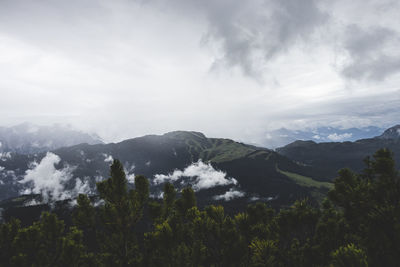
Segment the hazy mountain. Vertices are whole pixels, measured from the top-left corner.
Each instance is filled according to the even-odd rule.
[[[100,137],[74,130],[66,126],[56,124],[51,126],[40,126],[28,123],[24,123],[11,127],[0,127],[0,152],[15,152],[23,154],[27,154],[53,150],[61,147],[70,146],[82,143],[95,144],[102,143]]]
[[[257,200],[272,200],[280,205],[289,203],[297,198],[312,195],[318,198],[329,188],[330,184],[319,183],[301,175],[308,172],[307,168],[295,163],[291,160],[271,150],[236,142],[228,139],[216,138],[208,138],[201,133],[178,131],[160,135],[152,135],[131,139],[118,143],[89,145],[83,144],[56,149],[49,153],[43,153],[36,155],[22,155],[14,154],[0,163],[2,169],[3,183],[0,187],[0,198],[10,197],[14,193],[29,189],[24,193],[41,193],[45,197],[53,197],[57,199],[75,195],[79,192],[94,193],[95,182],[108,177],[110,163],[115,157],[122,162],[126,170],[128,181],[132,182],[135,174],[143,174],[151,180],[151,192],[154,197],[159,197],[164,182],[172,182],[178,189],[190,185],[194,188],[201,204],[241,200],[245,202]]]
[[[318,143],[320,142],[355,141],[360,139],[371,138],[382,133],[384,129],[373,126],[358,128],[350,128],[346,129],[330,127],[321,127],[313,129],[296,130],[292,130],[284,128],[279,129],[272,131],[266,133],[264,138],[261,142],[262,145],[266,147],[273,148],[284,146],[297,140],[311,140]]]
[[[399,140],[400,138],[400,125],[396,125],[396,126],[390,128],[386,130],[385,130],[383,134],[379,136],[377,136],[377,138],[382,139],[388,139]]]
[[[277,152],[295,161],[310,167],[308,175],[316,179],[323,180],[330,180],[336,177],[338,169],[348,167],[356,171],[360,171],[364,168],[363,159],[368,156],[372,155],[376,151],[381,148],[388,148],[394,152],[394,156],[397,166],[400,166],[400,126],[398,125],[384,131],[381,135],[371,138],[358,140],[354,142],[327,142],[317,143],[313,141],[296,141],[283,147],[276,149]]]

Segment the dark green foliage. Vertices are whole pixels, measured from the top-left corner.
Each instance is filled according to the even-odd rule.
[[[184,216],[189,209],[196,206],[196,201],[195,194],[192,188],[188,187],[183,189],[181,194],[182,194],[181,198],[177,200],[176,204],[178,212],[180,212]]]
[[[365,248],[370,265],[374,266],[380,264],[383,266],[397,266],[399,261],[400,249],[400,183],[398,174],[394,167],[394,161],[392,157],[392,153],[386,149],[380,149],[372,157],[365,160],[367,167],[361,175],[357,175],[348,170],[342,171],[338,179],[335,180],[335,188],[330,192],[329,196],[336,205],[342,209],[345,217],[349,225],[351,233],[355,235],[354,240]]]
[[[20,230],[20,224],[19,220],[11,219],[11,221],[7,223],[0,225],[0,263],[5,266],[9,265],[10,263],[11,256],[14,254],[13,243],[16,237]]]
[[[135,176],[135,189],[128,191],[127,182],[123,166],[118,160],[114,160],[113,164],[111,165],[110,178],[97,184],[97,188],[101,198],[106,202],[101,209],[101,220],[103,224],[103,230],[100,236],[101,244],[100,250],[104,261],[113,263],[118,266],[128,266],[133,265],[140,260],[141,256],[138,250],[136,239],[133,229],[134,225],[142,218],[144,205],[147,201],[149,193],[149,185],[147,180],[142,176]]]
[[[277,212],[263,203],[250,204],[245,211],[229,217],[222,206],[208,206],[200,211],[197,206],[194,191],[188,187],[178,193],[172,184],[165,183],[163,201],[148,201],[149,183],[144,176],[135,177],[135,189],[129,191],[122,165],[117,159],[112,163],[110,178],[98,184],[98,191],[105,204],[96,209],[86,195],[79,195],[73,215],[74,226],[68,228],[52,213],[43,213],[41,220],[22,229],[18,220],[12,220],[0,226],[0,266],[278,266],[352,266],[356,267],[375,266],[398,266],[400,259],[400,182],[390,151],[384,149],[376,152],[372,157],[365,160],[366,168],[360,175],[346,169],[341,170],[328,197],[320,207],[307,199],[296,200],[293,205]],[[144,222],[152,225],[150,230],[138,230],[138,225]]]
[[[347,244],[349,245],[342,246],[340,247],[332,253],[332,264],[329,266],[340,267],[367,267],[368,265],[366,254],[363,250],[358,248],[353,244]]]

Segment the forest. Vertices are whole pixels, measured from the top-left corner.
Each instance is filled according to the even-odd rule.
[[[398,266],[400,259],[400,181],[391,150],[381,149],[364,160],[365,168],[361,173],[355,173],[349,169],[341,169],[325,200],[320,204],[308,199],[299,199],[292,206],[280,209],[274,209],[261,202],[249,205],[246,210],[229,215],[222,206],[211,205],[201,209],[197,206],[195,194],[192,188],[188,187],[179,192],[169,183],[164,183],[163,200],[149,198],[149,181],[143,176],[135,176],[134,189],[129,189],[122,163],[115,159],[111,165],[109,178],[96,184],[102,205],[94,205],[91,197],[83,194],[79,195],[76,206],[71,213],[72,225],[66,223],[51,212],[44,212],[39,221],[24,227],[16,218],[0,224],[0,266],[347,266]]]

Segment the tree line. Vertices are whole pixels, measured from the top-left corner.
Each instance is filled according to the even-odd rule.
[[[296,201],[291,207],[276,211],[263,202],[249,205],[246,210],[233,216],[226,214],[222,206],[208,206],[201,210],[197,207],[194,191],[189,187],[178,192],[171,183],[165,183],[162,202],[149,198],[149,181],[143,176],[135,176],[135,189],[129,189],[122,164],[116,159],[111,166],[109,179],[97,183],[98,193],[104,204],[96,208],[87,195],[79,195],[76,208],[72,212],[73,225],[67,227],[54,213],[44,212],[40,220],[27,227],[22,227],[18,220],[12,219],[0,226],[0,266],[308,266],[400,266],[400,179],[395,167],[392,153],[386,149],[381,149],[372,156],[365,159],[365,170],[357,174],[348,169],[341,170],[334,182],[334,187],[320,206],[306,199]],[[146,231],[138,230],[140,224],[145,225]]]

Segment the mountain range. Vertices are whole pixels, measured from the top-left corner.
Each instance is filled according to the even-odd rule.
[[[108,177],[110,165],[113,159],[118,159],[123,163],[128,180],[132,182],[135,174],[142,174],[150,179],[152,195],[157,198],[161,196],[162,186],[167,181],[171,182],[179,189],[189,185],[195,189],[200,203],[205,204],[238,200],[245,202],[259,200],[267,200],[281,204],[287,204],[298,198],[313,195],[319,196],[327,191],[330,187],[330,183],[321,183],[300,175],[307,172],[304,167],[270,149],[245,144],[222,138],[209,138],[198,132],[177,131],[161,135],[151,135],[127,140],[118,143],[102,144],[82,144],[57,149],[47,152],[32,154],[23,154],[11,153],[11,156],[0,161],[2,180],[0,187],[0,198],[14,197],[21,193],[40,193],[48,198],[58,199],[73,196],[80,192],[95,193],[95,183]]]
[[[304,141],[309,140],[313,141],[317,143],[324,142],[335,142],[354,141],[380,135],[384,130],[383,128],[372,126],[357,128],[346,128],[330,127],[322,127],[308,128],[300,130],[293,130],[285,128],[281,128],[276,130],[266,132],[263,138],[258,142],[263,146],[271,148],[276,148],[284,146],[295,141],[300,140]]]
[[[25,149],[21,152],[17,149],[1,153],[0,162],[0,201],[0,208],[12,203],[24,206],[34,206],[43,202],[72,199],[79,193],[96,194],[95,183],[109,177],[109,167],[114,159],[119,159],[124,166],[129,184],[132,188],[134,175],[143,174],[150,180],[151,197],[161,199],[163,183],[172,182],[178,190],[190,185],[194,188],[200,206],[218,203],[227,206],[242,207],[255,200],[268,202],[273,206],[279,207],[289,205],[296,199],[307,197],[320,202],[330,188],[338,170],[345,167],[358,171],[363,168],[363,159],[380,148],[387,147],[395,153],[395,159],[399,167],[400,159],[400,126],[398,125],[373,138],[361,139],[354,142],[333,142],[297,141],[275,150],[246,144],[223,138],[209,138],[200,132],[182,131],[171,132],[161,135],[151,135],[130,139],[117,143],[82,143],[45,150],[30,153]]]
[[[89,134],[75,130],[70,127],[58,124],[56,124],[49,126],[40,126],[29,123],[24,123],[11,127],[0,127],[0,153],[14,152],[22,154],[28,154],[53,150],[61,147],[70,146],[82,143],[94,144],[103,143],[100,137],[94,134]]]
[[[361,139],[354,142],[329,142],[317,143],[313,141],[296,141],[283,147],[276,149],[278,153],[287,157],[305,166],[309,167],[310,172],[306,174],[316,179],[323,181],[330,181],[335,178],[338,170],[346,167],[356,171],[361,171],[365,166],[363,162],[366,156],[370,156],[376,151],[381,148],[389,148],[394,154],[394,158],[398,167],[400,164],[400,125],[397,125],[384,131],[381,135],[371,138]]]

